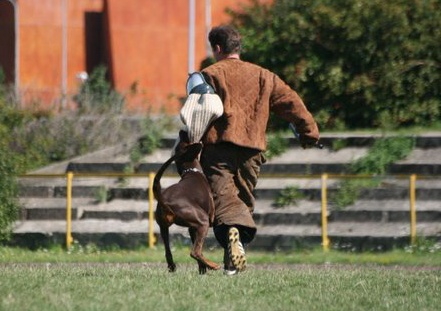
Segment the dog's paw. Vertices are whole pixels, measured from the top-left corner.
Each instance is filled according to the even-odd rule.
[[[207,267],[204,265],[199,265],[199,274],[202,275],[206,274],[207,270]]]

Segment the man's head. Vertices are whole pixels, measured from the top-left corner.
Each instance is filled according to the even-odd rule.
[[[221,25],[223,26],[213,27],[209,34],[208,39],[212,48],[214,55],[217,60],[227,57],[230,55],[239,55],[241,50],[241,37],[239,33],[236,29],[231,26],[227,25]]]

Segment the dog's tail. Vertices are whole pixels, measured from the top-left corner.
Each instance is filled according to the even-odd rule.
[[[163,164],[159,169],[156,174],[154,178],[153,187],[153,193],[156,199],[159,204],[160,205],[166,208],[167,208],[168,212],[174,214],[172,210],[168,205],[164,203],[164,200],[162,194],[162,188],[160,182],[160,180],[163,174],[170,164],[181,155],[177,154],[175,154],[171,157],[165,162]]]

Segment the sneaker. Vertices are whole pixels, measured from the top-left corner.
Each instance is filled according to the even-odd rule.
[[[228,247],[228,251],[231,262],[235,268],[238,272],[244,271],[246,267],[246,258],[244,249],[242,243],[241,243],[238,229],[234,227],[229,228],[228,237],[228,241],[229,239]]]

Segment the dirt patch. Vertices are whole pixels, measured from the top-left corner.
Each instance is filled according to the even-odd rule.
[[[292,264],[271,263],[267,264],[249,264],[247,270],[353,270],[366,269],[389,270],[423,271],[437,271],[441,270],[441,266],[422,266],[400,265],[359,264]],[[47,268],[46,269],[67,267],[78,268],[98,267],[121,268],[137,268],[166,269],[166,263],[98,263],[94,262],[76,263],[51,263],[0,263],[0,268],[9,267]],[[189,269],[196,268],[196,264],[179,264],[180,269],[181,268]]]

